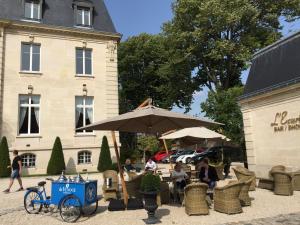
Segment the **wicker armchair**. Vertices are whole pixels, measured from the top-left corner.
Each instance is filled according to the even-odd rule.
[[[206,192],[208,188],[208,185],[203,183],[193,183],[188,185],[187,185],[184,190],[185,200],[185,212],[189,215],[205,215],[209,214],[209,209],[208,205],[206,201]]]
[[[276,171],[271,171],[271,175],[273,176],[274,180],[274,193],[278,195],[293,195],[292,174],[282,171],[274,170]]]
[[[286,167],[282,165],[275,165],[277,166],[273,166],[269,172],[269,178],[273,179],[272,172],[273,171],[281,171],[285,172],[286,171]]]
[[[215,168],[219,181],[220,180],[224,180],[224,173],[223,175],[224,168],[224,164],[223,163],[219,165],[213,168]]]
[[[293,173],[293,185],[294,191],[300,191],[300,170],[298,171]]]
[[[223,187],[216,187],[214,191],[214,210],[220,212],[228,214],[233,214],[240,213],[243,211],[241,205],[239,197],[242,188],[244,184],[245,183],[237,181],[232,183],[231,183]]]
[[[252,182],[253,181],[251,180],[255,178],[249,178],[251,179],[241,179],[240,181],[244,183],[241,189],[241,191],[239,195],[239,199],[240,199],[241,206],[250,206],[251,204],[251,199],[249,195],[249,190]],[[237,181],[231,181],[228,183],[233,183]]]
[[[141,199],[142,197],[142,195],[140,193],[140,188],[143,175],[143,174],[136,176],[129,181],[125,181],[126,186],[128,194],[129,197],[132,198],[137,198]]]
[[[105,201],[109,199],[117,199],[117,197],[119,186],[119,181],[117,172],[114,170],[107,170],[103,172],[103,180],[104,182],[102,188],[103,192],[103,196]],[[106,179],[111,177],[112,183],[111,187],[107,187],[106,183]]]
[[[255,191],[256,183],[256,176],[254,172],[253,171],[249,171],[249,170],[241,166],[237,166],[236,168],[233,168],[235,174],[238,180],[242,180],[247,179],[247,180],[251,178],[255,178],[252,181],[249,191]]]

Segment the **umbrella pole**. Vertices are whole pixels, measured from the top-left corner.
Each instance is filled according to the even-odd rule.
[[[115,133],[116,132],[112,131],[111,132],[112,137],[115,150],[116,157],[117,159],[117,163],[120,175],[122,187],[124,199],[124,203],[127,208],[128,200],[128,194],[124,178],[123,173],[123,171],[120,164],[120,158],[119,154],[118,147],[116,139]]]
[[[170,165],[171,169],[173,169],[173,166],[171,161],[170,158],[169,152],[166,141],[167,140],[163,139],[164,146],[167,153]]]

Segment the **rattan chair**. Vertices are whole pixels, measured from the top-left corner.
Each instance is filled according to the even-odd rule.
[[[271,175],[273,176],[274,180],[274,193],[278,195],[293,195],[292,175],[293,174],[282,171],[274,170],[276,171],[271,171]]]
[[[240,202],[242,207],[243,206],[250,206],[251,204],[251,199],[249,195],[249,190],[252,182],[253,181],[251,180],[255,178],[246,179],[242,178],[244,179],[242,179],[239,181],[244,183],[241,189],[239,196]],[[236,183],[236,181],[230,181],[229,184],[234,183]]]
[[[285,172],[286,171],[286,167],[282,165],[275,165],[277,166],[273,166],[269,172],[269,178],[273,179],[272,172],[273,171],[281,171]]]
[[[224,168],[224,164],[223,163],[219,165],[214,167],[217,174],[219,180],[224,180],[224,173],[223,175]]]
[[[253,179],[254,179],[256,178],[251,178],[247,180],[246,179],[244,180],[240,180],[244,182],[244,184],[239,195],[239,198],[242,206],[251,206],[251,199],[249,195],[249,190],[253,181]]]
[[[293,173],[293,190],[296,191],[300,191],[300,170],[298,171]]]
[[[229,184],[223,187],[216,187],[214,191],[214,210],[222,213],[231,214],[241,213],[243,211],[241,205],[239,197],[242,188],[244,184],[243,182],[237,181]]]
[[[107,170],[103,172],[103,180],[104,182],[102,188],[103,192],[103,196],[105,201],[109,199],[117,199],[117,195],[119,190],[119,181],[117,172],[114,170]],[[112,185],[109,187],[107,187],[106,183],[106,179],[108,178],[111,178],[112,182]]]
[[[254,178],[251,183],[249,191],[255,191],[256,183],[256,176],[254,172],[253,171],[249,171],[249,170],[241,166],[237,166],[236,168],[233,168],[235,174],[238,180],[245,180],[245,179],[247,180],[251,178]]]
[[[143,175],[143,174],[136,176],[129,181],[125,181],[127,191],[130,198],[137,198],[142,199],[142,196],[140,192],[140,188]]]
[[[203,183],[194,183],[187,185],[184,190],[185,210],[186,214],[191,215],[205,215],[209,214],[209,209],[208,205],[206,201],[206,194],[208,187],[208,185]]]

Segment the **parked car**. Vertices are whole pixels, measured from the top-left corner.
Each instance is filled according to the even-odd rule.
[[[203,158],[208,157],[209,159],[213,159],[217,160],[218,158],[223,159],[223,161],[228,159],[229,158],[231,162],[244,162],[245,158],[243,152],[240,148],[236,147],[228,146],[214,146],[216,147],[212,147],[203,152],[199,154],[194,156],[191,161],[191,162],[195,164],[203,159]]]
[[[175,151],[169,151],[169,154],[164,150],[157,152],[152,158],[153,161],[158,162],[159,162],[163,159],[169,155],[171,155],[177,152]]]
[[[178,151],[174,154],[170,156],[170,160],[172,161],[170,162],[175,163],[177,158],[180,156],[184,155],[185,154],[191,154],[195,151],[193,150],[181,150],[179,151]],[[168,163],[169,161],[168,157],[167,159],[166,157],[164,160],[164,162]]]
[[[194,157],[204,151],[202,150],[204,149],[199,149],[195,150],[191,150],[188,154],[184,154],[180,156],[176,159],[176,162],[189,163],[191,162],[193,157]]]

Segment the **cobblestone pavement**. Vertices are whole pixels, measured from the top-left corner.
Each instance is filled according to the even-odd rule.
[[[300,225],[300,212],[296,213],[294,213],[282,215],[277,215],[279,216],[265,218],[250,220],[249,221],[237,222],[222,224],[223,225]]]

